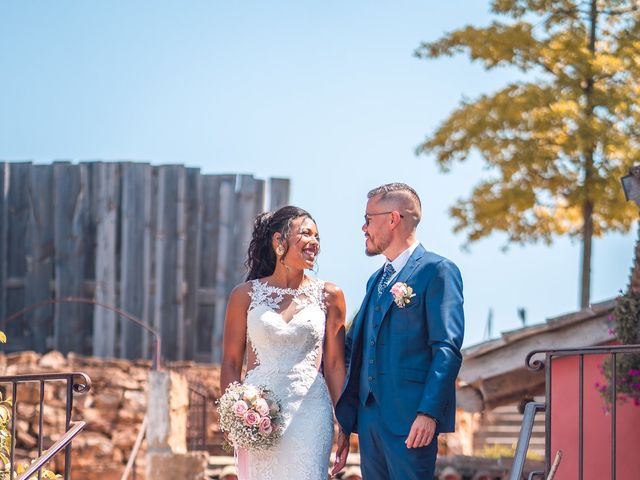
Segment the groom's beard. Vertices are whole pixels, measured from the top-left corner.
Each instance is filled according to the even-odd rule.
[[[389,246],[391,242],[391,238],[380,237],[375,239],[368,235],[368,242],[366,243],[365,250],[366,255],[372,257],[380,254]]]

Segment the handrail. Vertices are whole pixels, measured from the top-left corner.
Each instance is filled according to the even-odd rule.
[[[54,456],[69,445],[72,441],[82,430],[85,426],[87,422],[81,421],[76,422],[72,422],[72,427],[66,431],[64,435],[30,465],[31,466],[16,479],[19,480],[28,480],[28,478],[50,461]]]
[[[584,458],[584,439],[585,435],[584,420],[585,414],[584,409],[585,357],[595,355],[607,356],[611,366],[611,370],[609,382],[610,387],[611,423],[611,479],[615,480],[617,465],[617,443],[616,438],[617,418],[618,380],[617,358],[622,355],[629,354],[640,354],[640,344],[624,344],[620,345],[605,345],[581,347],[538,349],[529,352],[526,357],[525,364],[530,371],[545,372],[545,462],[545,472],[531,472],[528,479],[541,474],[547,475],[547,479],[552,478],[553,467],[550,456],[553,409],[552,388],[552,364],[556,359],[570,357],[577,357],[578,383],[578,428],[577,437],[578,456],[577,463],[579,480],[583,478],[585,465]],[[519,479],[523,468],[526,449],[523,445],[521,450],[521,440],[528,442],[530,434],[526,430],[532,428],[524,418],[516,454],[509,478],[511,480]]]
[[[536,402],[530,402],[526,404],[521,428],[514,458],[509,477],[509,480],[520,480],[523,472],[526,459],[526,454],[529,447],[530,439],[533,429],[534,422],[536,414],[541,411],[545,411],[546,407],[544,403]]]
[[[99,302],[94,299],[90,298],[68,296],[56,299],[47,299],[30,305],[16,312],[2,320],[3,324],[22,316],[27,313],[33,310],[49,305],[64,303],[77,303],[94,305],[112,311],[120,316],[133,322],[154,336],[155,344],[155,349],[152,361],[152,370],[159,370],[161,361],[161,338],[159,332],[138,318],[116,307]]]
[[[131,453],[124,471],[121,477],[121,480],[127,480],[131,472],[135,465],[136,458],[141,445],[146,433],[148,423],[148,419],[147,415],[145,415],[139,431]]]
[[[71,455],[71,448],[70,441],[84,426],[86,422],[79,422],[83,425],[78,427],[78,422],[72,422],[71,418],[73,407],[73,399],[74,393],[83,394],[89,391],[91,387],[91,380],[87,375],[81,372],[68,372],[39,373],[5,376],[0,376],[0,384],[11,384],[11,419],[10,434],[12,441],[10,442],[9,463],[11,467],[9,475],[10,480],[15,479],[15,471],[13,467],[15,463],[15,450],[17,402],[18,385],[33,382],[39,384],[38,429],[37,433],[38,459],[43,458],[43,430],[44,394],[46,382],[64,381],[66,385],[65,432],[61,440],[69,439],[62,448],[65,448],[65,471],[64,478],[70,479]],[[51,456],[55,455],[59,449],[49,455],[49,451],[45,452],[48,457],[43,464],[50,460]],[[70,431],[74,432],[71,437],[66,434]],[[34,470],[41,468],[42,464]],[[54,445],[59,445],[58,441]]]
[[[614,352],[623,354],[628,353],[638,353],[640,348],[640,344],[626,344],[622,345],[612,345],[584,347],[556,349],[539,349],[531,351],[527,354],[525,361],[525,365],[531,370],[537,371],[541,370],[545,367],[545,363],[542,359],[532,360],[535,355],[542,354],[553,356],[564,356],[590,354],[606,354]]]
[[[22,374],[10,376],[0,376],[0,383],[12,383],[17,382],[21,383],[54,380],[66,380],[71,377],[74,381],[72,384],[72,388],[74,392],[81,394],[88,392],[91,388],[92,385],[90,377],[85,373],[77,371],[71,372],[62,372],[44,373]],[[76,377],[80,377],[83,382],[76,382]]]

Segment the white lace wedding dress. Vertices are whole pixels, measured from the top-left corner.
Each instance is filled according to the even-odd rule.
[[[333,413],[332,404],[325,381],[319,370],[325,331],[326,311],[324,299],[324,282],[316,279],[308,279],[300,289],[284,289],[271,286],[257,280],[252,280],[251,301],[247,316],[248,339],[255,353],[257,366],[247,373],[245,383],[264,386],[274,392],[280,400],[283,408],[284,432],[277,446],[265,452],[245,452],[240,458],[239,472],[248,472],[248,477],[240,480],[327,480],[329,458],[333,437]],[[281,313],[281,302],[292,299],[297,310],[288,323]]]

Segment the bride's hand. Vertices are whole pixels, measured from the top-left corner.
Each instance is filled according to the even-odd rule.
[[[335,462],[333,467],[331,471],[331,475],[334,476],[343,469],[346,463],[349,452],[350,445],[349,442],[349,437],[340,429],[337,440],[337,447],[335,455]]]

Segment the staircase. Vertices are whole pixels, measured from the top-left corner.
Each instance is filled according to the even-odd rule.
[[[523,418],[523,414],[519,413],[517,405],[509,405],[496,408],[485,413],[481,421],[480,426],[474,435],[473,449],[476,453],[485,452],[492,447],[514,449],[517,442],[521,427]],[[545,446],[545,425],[544,414],[540,413],[535,419],[530,442],[529,452],[537,454],[544,458]]]

